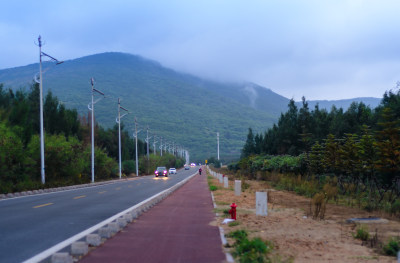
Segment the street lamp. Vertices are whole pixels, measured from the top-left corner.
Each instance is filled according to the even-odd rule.
[[[39,34],[38,40],[39,52],[40,62],[39,81],[35,75],[35,79],[36,83],[39,83],[40,93],[40,140],[41,146],[40,144],[41,154],[41,180],[42,184],[45,184],[45,172],[44,153],[44,133],[43,122],[44,124],[43,115],[43,92],[42,65],[42,56],[47,57],[52,61],[56,63],[56,66],[64,62],[60,61],[53,57],[41,51],[42,44],[41,37]]]
[[[118,116],[116,120],[117,124],[118,122],[119,134],[119,178],[121,179],[122,174],[121,169],[122,164],[121,159],[121,133],[120,122],[121,118],[130,113],[129,112],[129,111],[120,105],[120,98],[118,98]],[[127,112],[125,113],[121,116],[121,112],[120,114],[121,109]]]
[[[138,148],[138,134],[141,130],[138,131],[137,128],[137,120],[135,116],[135,136],[134,134],[135,140],[135,152],[136,168],[136,175],[138,176]]]
[[[157,152],[156,147],[156,143],[159,141],[156,141],[157,137],[154,133],[154,137],[153,140],[154,138],[153,143],[154,154],[155,156]]]
[[[91,182],[94,183],[94,104],[98,102],[100,100],[105,97],[104,93],[94,88],[94,78],[91,78],[92,94],[91,99],[91,103],[89,103],[88,108],[91,112],[91,130],[92,154],[92,162],[91,167],[92,173]],[[97,93],[103,95],[103,97],[98,98],[95,102],[94,100],[94,96],[96,92]]]
[[[219,132],[217,132],[217,156],[218,162],[220,160],[219,153]]]
[[[151,137],[149,137],[149,127],[147,127],[147,133],[146,140],[145,140],[147,144],[147,158],[149,161],[149,141]]]

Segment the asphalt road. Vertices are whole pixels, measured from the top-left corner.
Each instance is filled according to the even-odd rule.
[[[146,176],[105,185],[65,191],[4,200],[0,201],[0,262],[4,263],[21,262],[28,259],[49,248],[83,231],[128,208],[133,206],[150,197],[172,186],[196,172],[196,167],[189,170],[181,170],[175,175],[171,175],[166,178],[162,177]]]

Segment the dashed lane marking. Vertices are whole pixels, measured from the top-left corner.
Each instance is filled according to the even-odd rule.
[[[86,197],[86,195],[81,195],[83,196],[79,196],[72,198],[74,199],[78,199]]]
[[[39,205],[32,207],[35,208],[39,208],[51,205],[54,203],[47,203],[45,204]]]

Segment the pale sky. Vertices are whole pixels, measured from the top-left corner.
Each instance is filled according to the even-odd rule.
[[[110,1],[100,0],[0,0],[0,69],[21,66],[38,62],[38,48],[34,44],[39,34],[46,43],[42,50],[60,60],[69,60],[92,54],[110,51],[124,52],[142,56],[159,62],[163,65],[181,72],[220,81],[247,81],[256,83],[288,98],[300,100],[303,95],[309,100],[318,99],[341,99],[359,97],[381,97],[386,90],[393,89],[400,78],[400,1],[396,0],[243,0],[142,0],[116,0]]]

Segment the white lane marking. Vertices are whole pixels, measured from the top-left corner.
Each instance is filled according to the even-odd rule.
[[[177,184],[151,197],[113,216],[101,222],[94,226],[87,229],[82,232],[75,235],[65,240],[42,252],[31,258],[24,261],[23,263],[33,263],[40,262],[51,256],[51,255],[68,246],[74,242],[96,231],[102,227],[108,224],[127,213],[139,207],[152,199],[157,197],[168,191],[177,185],[186,183],[186,182],[198,173],[195,173]]]

